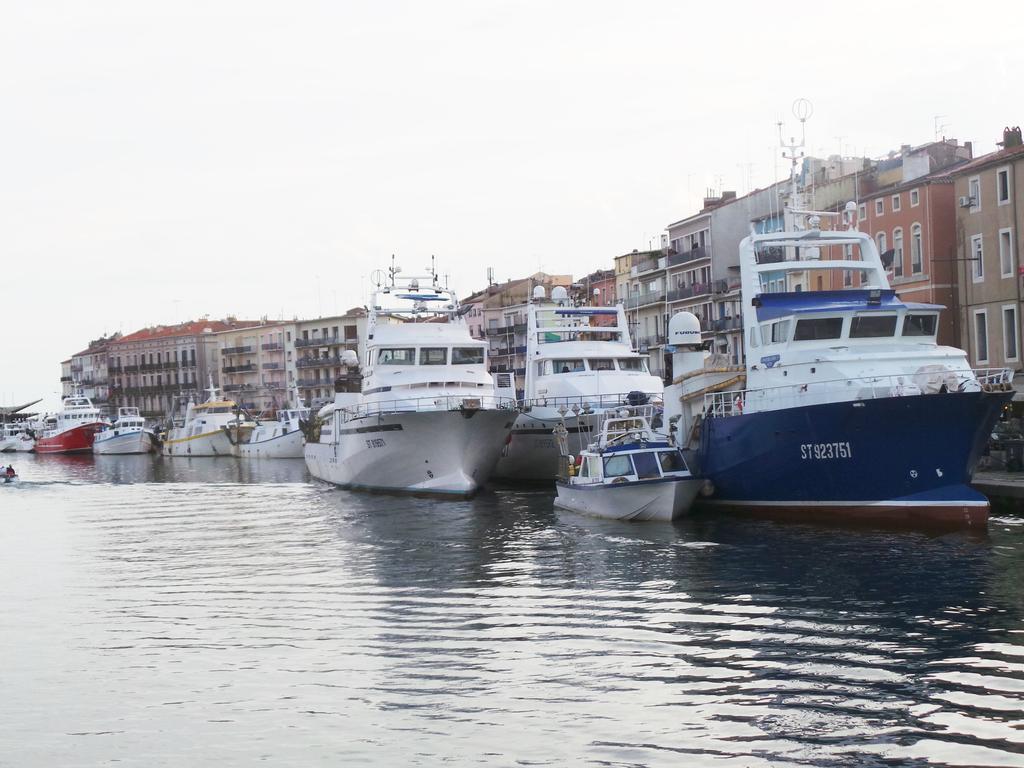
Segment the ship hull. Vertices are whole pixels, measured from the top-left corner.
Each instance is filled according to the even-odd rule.
[[[208,457],[227,456],[233,456],[235,447],[232,443],[227,432],[218,428],[216,430],[192,436],[184,436],[179,434],[182,430],[173,429],[162,445],[162,453],[166,456]]]
[[[701,504],[759,516],[827,521],[843,520],[896,524],[934,524],[972,527],[986,524],[990,502],[969,486],[972,473],[1004,404],[1012,398],[1012,393],[973,392],[936,394],[842,402],[711,418],[702,424],[699,460],[702,473],[712,482],[713,492]]]
[[[41,437],[36,440],[35,449],[36,453],[47,454],[85,453],[92,452],[95,435],[106,426],[98,422],[77,426],[54,435]]]
[[[302,431],[296,430],[267,440],[253,441],[239,444],[236,448],[237,455],[242,458],[304,458],[304,439]]]
[[[104,438],[102,433],[98,435],[93,445],[93,453],[100,455],[116,455],[143,454],[151,452],[153,448],[152,440],[148,432],[141,431],[117,434]]]
[[[32,452],[35,447],[35,440],[27,435],[23,435],[0,440],[0,452]]]
[[[641,481],[619,484],[574,485],[560,481],[556,483],[557,495],[554,506],[572,511],[603,518],[627,521],[671,521],[683,516],[688,512],[703,482],[693,478]]]
[[[347,488],[395,492],[471,496],[490,478],[515,417],[511,411],[481,410],[472,412],[452,411],[423,411],[374,415],[341,423],[335,443],[306,443],[304,454],[308,469],[314,477]]]
[[[525,413],[518,416],[494,471],[494,478],[503,481],[553,482],[557,477],[560,453],[555,441],[553,430],[562,420],[558,414],[552,411],[549,418],[541,418]],[[574,454],[586,447],[590,439],[591,433],[587,416],[582,420],[570,414],[564,420],[568,434],[569,452]]]

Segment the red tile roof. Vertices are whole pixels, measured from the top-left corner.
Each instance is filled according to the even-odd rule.
[[[953,175],[957,176],[977,170],[992,164],[996,164],[1010,159],[1014,159],[1024,154],[1024,145],[999,150],[979,157],[962,165],[957,166]]]
[[[207,328],[212,332],[224,331],[259,326],[261,321],[249,320],[197,320],[169,326],[158,326],[142,329],[110,343],[117,345],[126,343],[166,338],[198,335],[203,334]]]

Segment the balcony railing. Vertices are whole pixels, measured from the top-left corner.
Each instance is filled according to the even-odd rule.
[[[71,376],[64,376],[60,377],[60,382],[69,382],[73,381],[73,377]]]
[[[342,364],[342,359],[340,355],[335,355],[326,357],[309,357],[299,358],[296,362],[296,368],[311,368],[336,366]]]
[[[324,378],[325,379],[298,379],[296,385],[300,388],[333,387],[333,380]]]
[[[252,363],[234,366],[226,366],[222,368],[222,372],[226,374],[252,372],[256,370],[256,365]]]
[[[263,362],[262,365],[262,369],[267,370],[278,370],[284,367],[283,363],[277,362]]]
[[[275,342],[265,343],[261,344],[261,350],[266,351],[274,351],[283,349],[283,344]]]
[[[503,336],[518,334],[526,333],[526,323],[517,323],[517,324],[493,327],[488,327],[486,330],[486,336]]]
[[[714,284],[714,290],[716,294],[722,294],[731,292],[736,290],[740,290],[741,286],[741,279],[738,277],[731,277],[723,279],[716,280]]]
[[[256,389],[256,386],[252,384],[225,384],[222,388],[225,393],[230,393],[247,391]]]
[[[657,290],[631,296],[626,300],[626,309],[636,309],[641,307],[662,302],[666,299],[666,292],[663,290]]]
[[[713,321],[712,325],[713,331],[728,331],[742,329],[742,317],[727,317],[723,318],[719,318]]]
[[[678,301],[688,299],[697,296],[710,295],[712,291],[712,286],[708,283],[698,283],[696,282],[689,285],[677,287],[668,292],[668,301]]]
[[[244,346],[228,347],[222,349],[222,355],[230,356],[244,354],[250,354],[254,352],[254,347],[251,345],[242,345]]]
[[[295,344],[295,348],[301,348],[315,346],[350,345],[358,345],[358,339],[354,338],[345,338],[338,335],[326,337],[316,337],[308,339],[296,339]]]
[[[710,258],[711,254],[710,248],[700,247],[696,247],[691,250],[670,254],[668,258],[668,267],[675,266],[706,258]]]

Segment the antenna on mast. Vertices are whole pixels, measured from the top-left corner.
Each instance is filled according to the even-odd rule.
[[[779,140],[783,158],[790,160],[790,186],[791,190],[790,207],[791,211],[801,210],[807,207],[804,203],[800,194],[797,168],[798,160],[802,160],[805,156],[806,136],[806,121],[813,115],[813,106],[808,99],[799,98],[792,103],[792,114],[799,120],[801,132],[799,143],[794,136],[786,142],[783,133],[783,123],[778,121]],[[794,218],[794,228],[797,226]]]

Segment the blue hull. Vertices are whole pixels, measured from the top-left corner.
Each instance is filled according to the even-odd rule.
[[[930,523],[971,526],[986,524],[989,500],[969,487],[971,475],[1004,404],[1013,394],[976,392],[925,395],[834,403],[708,419],[702,424],[699,460],[701,471],[714,485],[707,504],[755,514],[822,520],[847,519],[894,523]]]

